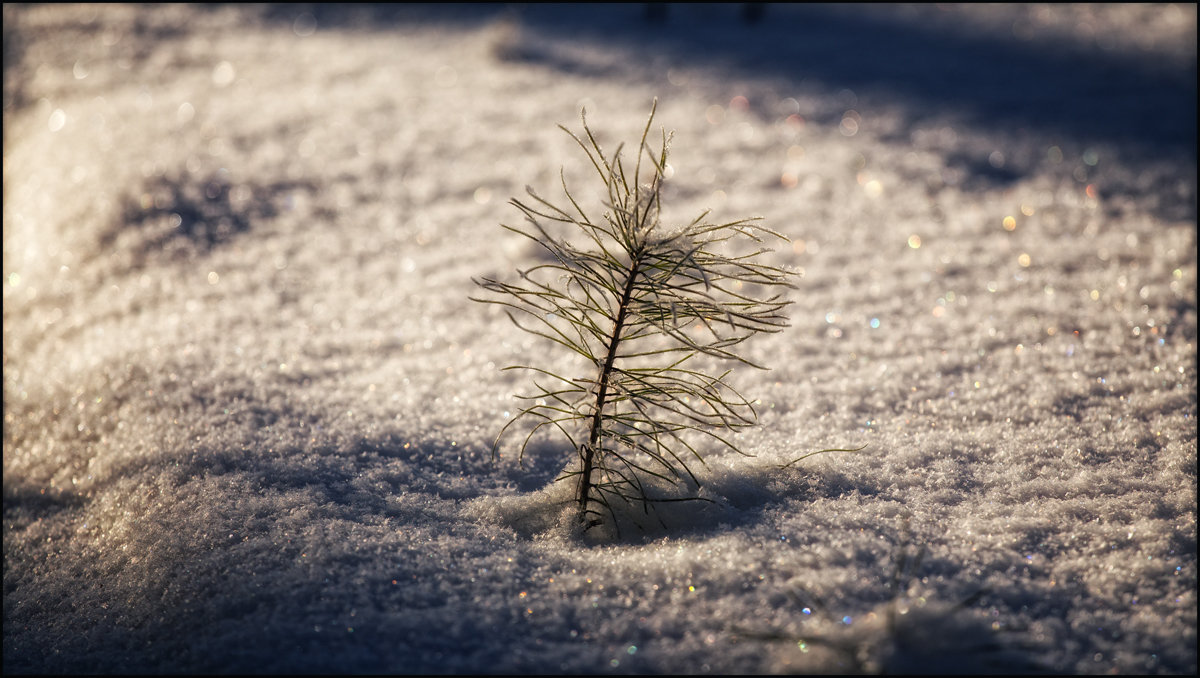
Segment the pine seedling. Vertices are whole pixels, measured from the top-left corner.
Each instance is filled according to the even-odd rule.
[[[496,296],[475,301],[499,304],[518,327],[579,355],[587,376],[571,378],[534,365],[512,365],[534,373],[534,393],[516,396],[529,404],[502,428],[492,449],[495,456],[502,436],[520,422],[529,428],[520,447],[520,460],[535,433],[545,428],[559,432],[579,459],[556,480],[574,479],[578,522],[585,531],[610,517],[616,527],[615,507],[621,503],[639,506],[648,513],[655,502],[699,499],[654,497],[649,489],[650,478],[700,488],[691,464],[704,463],[702,452],[711,444],[742,453],[728,434],[757,422],[753,403],[728,384],[729,369],[715,374],[697,363],[757,365],[735,351],[739,344],[758,333],[777,332],[788,325],[780,288],[790,287],[791,271],[761,263],[763,237],[787,239],[747,218],[717,225],[706,222],[707,210],[685,227],[667,230],[659,223],[670,136],[664,129],[657,151],[648,143],[657,100],[643,131],[631,175],[620,148],[607,156],[587,125],[586,111],[581,111],[582,138],[560,125],[581,147],[605,187],[602,217],[594,218],[579,204],[560,171],[566,201],[560,208],[527,187],[530,199],[510,201],[525,216],[525,227],[503,227],[532,240],[548,255],[544,263],[519,271],[519,281],[507,282],[485,278],[474,282]],[[752,243],[742,254],[726,253],[740,239]],[[572,232],[576,242],[553,235],[551,229]],[[645,169],[649,182],[638,181]]]

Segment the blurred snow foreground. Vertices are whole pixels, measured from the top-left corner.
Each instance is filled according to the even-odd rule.
[[[750,26],[728,5],[681,7],[650,23],[640,7],[269,7],[4,6],[4,533],[4,672],[972,672],[1191,673],[1196,667],[1196,6],[770,7]],[[582,106],[606,149],[635,138],[656,95],[659,123],[676,131],[664,219],[688,219],[710,206],[715,220],[757,215],[792,241],[773,261],[800,273],[788,330],[748,346],[748,358],[774,367],[730,376],[759,406],[761,425],[738,438],[751,457],[714,454],[700,473],[705,504],[672,504],[652,530],[603,541],[569,536],[570,486],[551,483],[572,455],[549,440],[532,443],[522,466],[489,450],[525,385],[500,367],[537,355],[563,375],[582,369],[468,299],[472,277],[506,277],[537,251],[498,226],[520,216],[504,202],[530,184],[547,196],[558,190],[559,168],[577,191],[595,185],[558,124],[573,125]],[[820,455],[780,468],[813,449],[868,446],[861,453]]]

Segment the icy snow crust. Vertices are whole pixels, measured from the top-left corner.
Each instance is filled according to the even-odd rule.
[[[4,6],[4,672],[669,672],[1020,671],[1194,673],[1196,667],[1196,6],[772,7],[750,26],[729,6],[674,7],[660,24],[645,20],[642,6],[493,8]],[[595,179],[559,123],[576,130],[581,105],[606,147],[635,139],[656,96],[659,123],[676,131],[667,217],[680,222],[710,206],[719,220],[755,215],[793,240],[772,259],[801,273],[788,331],[747,346],[771,371],[738,370],[734,382],[761,401],[761,426],[739,437],[750,458],[714,453],[699,471],[709,503],[671,504],[640,533],[626,514],[622,535],[571,536],[567,487],[551,482],[571,456],[555,438],[536,441],[520,467],[509,449],[494,463],[490,448],[524,379],[499,367],[528,360],[567,372],[584,368],[515,329],[496,308],[468,302],[474,276],[506,276],[536,259],[534,246],[498,226],[519,216],[505,201],[530,186],[556,197],[558,169],[590,200]],[[829,453],[778,469],[808,451],[867,445],[861,453]]]

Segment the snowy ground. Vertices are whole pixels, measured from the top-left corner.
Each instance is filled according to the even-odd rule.
[[[647,22],[641,6],[424,8],[25,6],[4,5],[3,331],[4,335],[4,672],[793,672],[943,670],[1194,673],[1196,662],[1196,6],[769,7],[761,23],[745,25],[733,6],[674,6],[661,23]],[[789,329],[748,347],[772,372],[738,371],[735,383],[761,401],[762,425],[739,439],[752,458],[712,455],[703,476],[708,503],[663,514],[668,527],[611,541],[572,541],[558,520],[569,489],[550,484],[571,454],[546,441],[519,468],[509,455],[493,464],[489,449],[524,383],[501,366],[534,358],[570,371],[577,367],[511,326],[496,308],[471,302],[472,277],[505,276],[534,260],[534,248],[498,226],[518,217],[506,201],[530,184],[553,196],[559,167],[585,195],[593,180],[559,122],[577,130],[580,106],[605,145],[634,140],[655,96],[661,124],[676,131],[669,213],[686,220],[708,206],[722,220],[757,214],[793,241],[772,260],[801,272]],[[814,449],[864,446],[862,453],[819,455],[785,471],[774,468]]]

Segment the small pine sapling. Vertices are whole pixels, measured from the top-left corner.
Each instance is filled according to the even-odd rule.
[[[549,255],[546,262],[518,272],[519,281],[507,282],[486,278],[474,282],[496,296],[474,300],[501,305],[516,326],[578,354],[589,367],[588,376],[571,378],[531,365],[509,366],[535,373],[535,393],[516,396],[530,404],[503,427],[493,447],[493,456],[504,433],[520,421],[529,426],[520,450],[522,457],[534,433],[549,426],[561,433],[579,458],[558,480],[574,479],[578,521],[584,530],[603,523],[607,514],[616,526],[616,503],[640,504],[647,513],[654,502],[688,500],[652,497],[645,482],[652,478],[700,487],[688,462],[700,461],[703,439],[740,453],[727,433],[757,423],[753,404],[728,383],[729,369],[714,375],[695,364],[700,356],[765,369],[735,352],[735,347],[754,335],[786,328],[785,301],[777,288],[791,287],[789,270],[760,263],[762,236],[786,238],[747,219],[716,225],[706,222],[707,210],[685,227],[667,231],[659,225],[670,135],[664,129],[657,152],[647,142],[656,108],[656,100],[641,138],[631,176],[619,148],[608,157],[587,126],[586,111],[582,111],[583,138],[560,125],[582,148],[607,189],[603,215],[595,220],[577,202],[560,171],[566,203],[559,208],[527,187],[531,201],[511,200],[527,219],[525,228],[503,227],[532,240]],[[737,237],[758,243],[739,255],[718,251]],[[577,235],[582,246],[552,235],[549,228],[564,228]],[[643,168],[650,181],[639,182]]]

